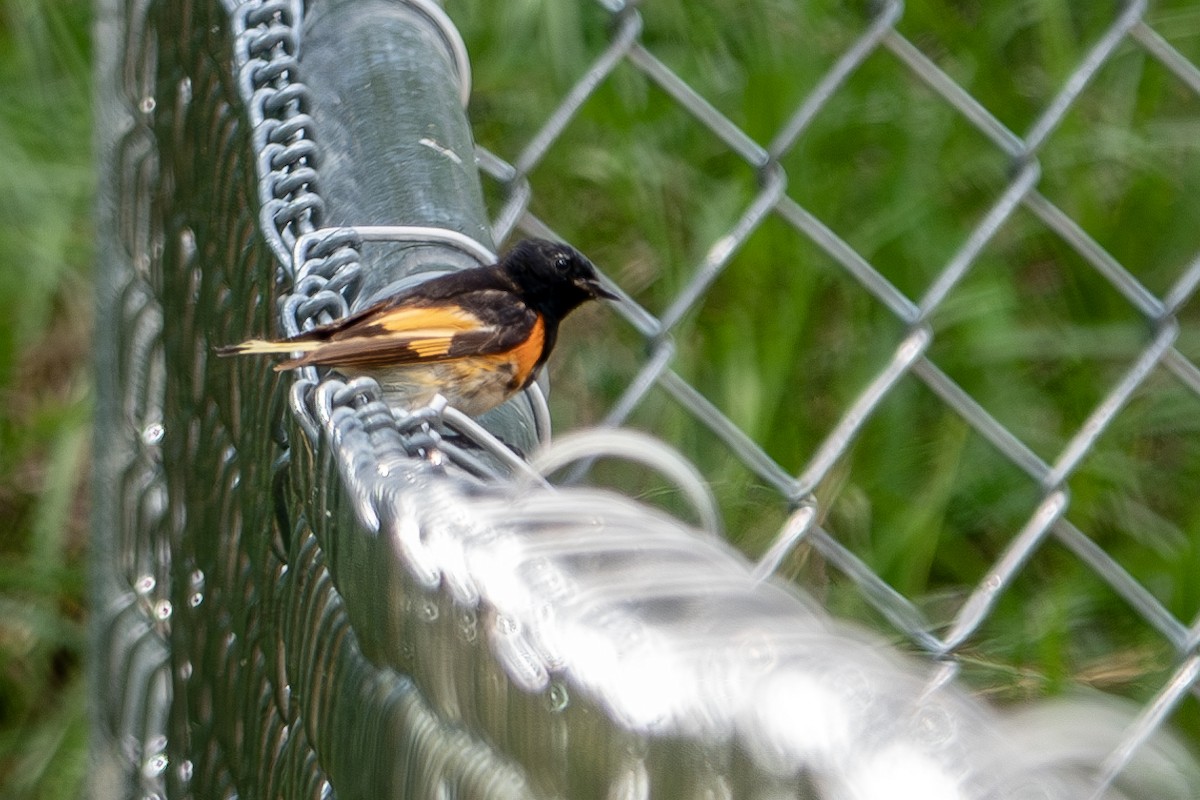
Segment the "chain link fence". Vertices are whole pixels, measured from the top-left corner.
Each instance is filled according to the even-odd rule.
[[[585,106],[615,102],[611,88],[635,73],[668,98],[688,124],[701,128],[753,171],[758,187],[720,223],[689,228],[691,235],[707,235],[699,260],[680,266],[679,289],[650,309],[630,301],[622,312],[645,341],[646,356],[617,400],[593,421],[610,427],[633,418],[653,389],[667,396],[757,478],[776,491],[791,515],[761,552],[759,573],[772,573],[806,542],[853,582],[878,612],[915,644],[938,658],[963,650],[1028,565],[1056,541],[1087,567],[1172,651],[1175,664],[1150,707],[1150,727],[1194,689],[1196,621],[1178,618],[1151,586],[1155,577],[1138,580],[1072,514],[1071,482],[1114,429],[1151,428],[1153,397],[1172,396],[1176,446],[1192,450],[1190,423],[1200,374],[1189,354],[1196,321],[1188,306],[1199,279],[1195,204],[1183,195],[1161,225],[1178,227],[1181,247],[1160,261],[1151,240],[1162,231],[1090,231],[1046,193],[1061,187],[1062,160],[1049,155],[1056,173],[1046,178],[1043,159],[1053,147],[1105,147],[1094,140],[1115,135],[1112,120],[1074,120],[1075,126],[1098,125],[1061,144],[1054,137],[1071,115],[1113,96],[1112,80],[1096,89],[1100,74],[1150,73],[1172,85],[1158,124],[1126,120],[1146,154],[1157,144],[1189,175],[1197,168],[1195,147],[1176,150],[1167,124],[1195,110],[1200,70],[1149,22],[1155,12],[1168,23],[1186,18],[1187,12],[1132,3],[1070,19],[1080,56],[1063,56],[1054,92],[1031,107],[1031,122],[1018,134],[903,32],[905,9],[901,3],[878,3],[856,29],[847,22],[840,50],[815,42],[820,70],[795,90],[801,93],[763,144],[744,130],[748,105],[767,95],[741,85],[724,98],[739,120],[722,111],[680,73],[698,68],[669,39],[670,16],[647,34],[655,5],[613,4],[594,27],[606,26],[607,43],[545,118],[505,159],[487,153],[481,163],[502,186],[494,227],[500,237],[518,227],[538,234],[562,229],[586,241],[595,218],[553,201],[538,208],[539,183],[553,193],[561,173],[537,168],[559,148],[569,156],[590,147],[598,126]],[[821,487],[846,482],[847,454],[892,398],[915,381],[928,390],[921,401],[948,407],[989,449],[985,458],[1005,461],[1026,477],[1029,499],[1000,549],[949,617],[936,620],[885,581],[822,516]],[[819,283],[830,264],[895,319],[883,364],[872,368],[795,468],[772,455],[775,430],[750,433],[682,372],[704,378],[695,351],[679,353],[685,338],[704,334],[695,317],[719,280],[750,280],[738,252],[779,221],[803,238],[769,254]],[[953,213],[958,227],[951,253],[906,293],[888,276],[897,266],[873,262],[792,195],[823,166],[805,152],[792,173],[783,167],[824,114],[845,120],[844,94],[857,98],[862,88],[847,88],[866,64],[874,81],[884,69],[896,74],[958,129],[974,131],[1007,167],[1002,180]],[[1057,257],[1071,266],[1035,265],[1048,270],[1082,268],[1114,294],[1098,321],[1111,327],[1095,348],[1096,398],[1058,431],[1059,442],[1023,439],[1024,422],[997,405],[995,391],[977,391],[938,365],[936,341],[943,331],[958,346],[964,304],[985,301],[976,288],[960,288],[973,271],[1009,272],[1002,280],[1027,281],[1012,240],[1049,234],[1058,241]],[[807,11],[772,8],[772,23],[788,32],[823,33],[830,27]],[[964,66],[920,19],[914,26],[929,48],[970,77]],[[786,296],[750,312],[768,316],[813,313]],[[1062,296],[1037,308],[1052,319],[1072,314],[1071,299]],[[1186,493],[1193,469],[1190,457],[1168,481],[1174,491]],[[1176,506],[1175,531],[1194,539],[1190,510]],[[827,344],[814,335],[796,342],[797,361]],[[892,214],[889,197],[853,215]],[[683,65],[675,70],[655,54],[656,43]],[[984,19],[989,12],[975,7],[945,11]],[[826,399],[797,397],[795,414]],[[1126,103],[1144,87],[1145,79],[1119,95]],[[828,261],[806,265],[815,246]],[[862,375],[862,366],[847,358],[842,368]],[[1117,248],[1132,255],[1128,265],[1112,253]],[[870,457],[905,459],[906,453],[881,453]],[[1095,169],[1137,170],[1104,162]],[[960,179],[951,161],[945,181]],[[709,146],[695,156],[717,160]],[[1031,342],[1027,358],[1044,357]],[[723,400],[739,388],[715,390]],[[1147,158],[1146,170],[1164,169]],[[1155,449],[1142,439],[1131,446]]]
[[[1178,231],[1132,231],[1134,243],[1104,244],[1083,211],[1056,202],[1058,132],[1091,105],[1104,71],[1146,70],[1185,111],[1200,95],[1200,73],[1140,3],[1075,18],[1081,54],[1060,53],[1056,86],[1018,134],[969,90],[969,57],[904,31],[915,14],[892,2],[858,13],[765,6],[763,19],[722,20],[722,7],[605,4],[555,7],[561,27],[538,31],[512,16],[426,3],[124,3],[102,9],[102,244],[100,369],[95,641],[97,796],[869,797],[886,788],[947,797],[1115,797],[1140,758],[1166,797],[1186,757],[1152,743],[1197,684],[1195,598],[1130,552],[1188,553],[1196,540],[1186,483],[1196,469],[1194,314],[1187,305],[1200,278],[1194,203],[1159,210]],[[388,410],[371,381],[275,377],[263,363],[216,364],[211,348],[272,330],[290,333],[346,313],[428,271],[471,267],[517,230],[576,241],[626,292],[613,317],[594,311],[575,351],[564,342],[557,415],[611,429],[633,422],[677,441],[716,488],[731,535],[755,562],[674,520],[613,495],[568,488],[552,492],[521,457],[549,439],[542,386],[477,422],[437,407],[406,415]],[[960,669],[979,683],[1023,660],[995,639],[1038,611],[1084,619],[1091,648],[1113,655],[1123,643],[1154,662],[1128,684],[1142,709],[1096,742],[1047,743],[964,696],[950,681]],[[842,152],[863,178],[890,155],[887,121],[910,105],[942,143],[969,136],[978,155],[954,165],[949,219],[898,217],[865,186],[844,196],[862,227],[822,221],[822,143],[864,118],[884,132]],[[1076,372],[1056,373],[1045,340],[1032,340],[1029,374],[1013,378],[999,361],[976,370],[974,330],[1005,322],[969,310],[996,289],[978,275],[1018,284],[1034,312],[1074,308],[1020,243],[1050,236],[1060,259],[1109,294],[1072,350]],[[876,617],[939,664],[932,680],[769,580],[803,572],[833,607]],[[657,491],[595,459],[628,452],[662,463],[709,520],[689,469],[614,431],[575,453],[574,481],[592,472],[644,495]],[[1045,380],[1052,398],[1078,378],[1088,402],[1055,411],[1051,435],[1002,389]],[[769,91],[720,67],[758,58],[785,41],[815,44]],[[820,362],[782,400],[797,423],[751,405],[811,357]],[[899,245],[941,224],[955,232],[934,268]],[[1098,481],[1095,474],[1163,459],[1162,487]],[[621,193],[649,195],[664,219],[602,218]],[[1107,600],[1074,600],[1037,582],[1086,573]],[[861,86],[883,76],[916,93],[860,106]],[[630,118],[668,134],[653,147],[616,147]],[[460,105],[470,94],[469,49],[479,74],[475,153]],[[505,55],[529,46],[544,55],[548,70],[504,72]],[[941,496],[921,482],[948,447],[958,461]],[[950,152],[919,138],[907,145],[920,171]],[[662,222],[664,244],[649,257],[635,243]],[[871,462],[897,463],[902,483],[886,486]],[[716,32],[727,26],[748,32],[741,51]],[[1119,635],[1100,635],[1091,620],[1111,615]],[[944,210],[936,193],[898,201]],[[775,266],[756,288],[753,271],[765,256]],[[1182,146],[1178,171],[1188,176],[1195,147]],[[1094,505],[1120,513],[1097,531]],[[744,327],[723,335],[715,321],[732,316]],[[830,321],[860,309],[865,327]],[[765,335],[782,345],[751,362]],[[926,563],[920,581],[896,565]],[[826,394],[806,393],[835,371]],[[890,559],[877,537],[897,537]],[[927,511],[900,518],[888,505]]]

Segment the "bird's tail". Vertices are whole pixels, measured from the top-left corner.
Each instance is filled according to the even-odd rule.
[[[317,341],[289,340],[278,341],[251,339],[235,345],[219,347],[216,350],[217,355],[223,357],[242,355],[286,354],[301,353],[308,353],[324,343]],[[303,359],[294,359],[275,366],[276,371],[281,371],[302,365]]]

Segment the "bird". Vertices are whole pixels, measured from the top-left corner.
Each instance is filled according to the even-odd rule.
[[[603,286],[592,262],[568,244],[540,239],[520,240],[493,265],[462,270],[432,278],[347,316],[289,338],[274,340],[255,339],[216,349],[219,356],[281,354],[290,356],[273,367],[278,372],[309,366],[327,366],[348,377],[371,376],[380,384],[384,401],[410,410],[427,405],[439,394],[452,406],[473,417],[496,407],[531,384],[548,359],[557,340],[560,323],[574,310],[590,300],[615,300],[619,297]]]

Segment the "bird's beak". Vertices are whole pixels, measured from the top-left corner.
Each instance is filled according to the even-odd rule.
[[[599,281],[593,280],[586,281],[586,288],[593,297],[598,299],[617,300],[621,299],[618,295],[604,287]]]
[[[583,288],[588,290],[588,293],[597,299],[612,300],[620,300],[620,296],[607,289],[598,281],[587,281],[583,283]]]
[[[591,277],[587,278],[576,278],[576,285],[588,293],[592,298],[612,300],[620,300],[619,296],[606,288],[597,277]]]

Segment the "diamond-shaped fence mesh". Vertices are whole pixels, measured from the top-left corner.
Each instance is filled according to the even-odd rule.
[[[1117,231],[1116,244],[1133,255],[1125,265],[1043,190],[1043,151],[1053,147],[1053,136],[1086,101],[1091,109],[1109,98],[1085,98],[1101,72],[1158,71],[1171,85],[1161,121],[1133,120],[1140,130],[1112,131],[1113,120],[1085,121],[1105,128],[1074,135],[1066,146],[1102,148],[1106,136],[1147,137],[1139,144],[1188,161],[1186,175],[1196,171],[1195,147],[1178,153],[1166,126],[1195,109],[1200,70],[1147,23],[1148,6],[1136,3],[1107,11],[1089,40],[1082,36],[1079,58],[1062,71],[1061,86],[1034,113],[1022,134],[1016,133],[901,32],[902,4],[883,3],[817,76],[802,85],[792,109],[762,145],[654,54],[641,10],[614,8],[608,45],[580,76],[546,120],[509,159],[489,157],[482,162],[503,185],[504,197],[495,226],[500,235],[519,225],[531,231],[569,230],[586,239],[595,216],[551,202],[537,209],[538,182],[530,177],[557,147],[572,155],[589,146],[568,130],[622,67],[664,92],[689,124],[704,128],[754,171],[758,187],[737,206],[727,203],[725,224],[694,225],[689,234],[712,230],[699,262],[686,264],[679,289],[652,311],[631,302],[625,313],[646,342],[648,354],[627,388],[599,419],[616,426],[631,418],[652,389],[659,388],[793,508],[800,508],[768,546],[759,569],[774,570],[806,538],[857,582],[874,605],[916,642],[936,655],[953,652],[978,631],[993,605],[1047,539],[1055,539],[1083,561],[1182,657],[1194,646],[1196,627],[1171,612],[1071,519],[1070,481],[1109,433],[1134,427],[1157,393],[1194,397],[1200,373],[1184,351],[1189,335],[1186,307],[1200,277],[1200,260],[1196,260],[1196,205],[1183,195],[1154,232]],[[808,506],[835,475],[855,441],[906,380],[928,389],[921,403],[942,404],[1030,482],[1030,499],[1002,549],[943,631],[905,597],[891,590]],[[805,239],[805,246],[775,249],[769,257],[802,274],[813,244],[865,293],[889,311],[897,323],[882,345],[886,355],[799,462],[773,456],[775,429],[753,436],[673,366],[681,361],[692,375],[704,370],[679,352],[679,338],[697,334],[686,320],[727,273],[732,281],[752,279],[736,262],[737,254],[771,221],[781,221]],[[1009,171],[969,205],[954,209],[953,250],[937,263],[916,265],[925,272],[909,294],[896,287],[884,258],[874,264],[788,191],[823,169],[843,177],[854,172],[802,158],[792,173],[782,167],[824,114],[846,117],[838,96],[863,91],[846,88],[867,61],[886,58],[890,68],[933,109],[929,127],[948,125],[933,115],[950,114],[952,126],[977,132]],[[964,315],[987,313],[987,288],[959,289],[973,271],[998,273],[1052,316],[1063,336],[1108,336],[1091,346],[1055,348],[1031,341],[1026,359],[1092,359],[1094,401],[1057,425],[1058,442],[1028,441],[1010,412],[944,371],[934,354],[942,330],[958,344]],[[1092,291],[1109,306],[1073,331],[1071,297],[1046,299],[1046,288],[1021,286],[1041,279],[1077,292]],[[738,312],[781,318],[814,313],[805,300],[767,291],[757,297],[772,304]],[[1053,237],[1063,265],[1020,262],[1019,241]],[[939,147],[948,133],[915,128],[906,148]],[[860,219],[894,213],[889,197],[852,209]],[[795,341],[789,355],[801,364],[825,343],[814,338]],[[1182,256],[1164,259],[1152,240],[1163,233],[1183,244]],[[818,28],[809,11],[795,11],[776,25]],[[796,417],[826,398],[790,397]],[[732,103],[743,119],[754,87],[743,87]],[[1040,375],[1004,374],[999,363],[995,378],[1036,384]],[[938,170],[922,177],[929,182],[964,179]],[[841,159],[879,157],[875,152],[855,153],[848,143]],[[1061,378],[1048,374],[1046,392],[1061,391]],[[913,212],[911,236],[921,236],[921,212]],[[1052,274],[1073,269],[1091,271],[1087,279]],[[903,460],[908,454],[882,451],[870,457]],[[1097,170],[1133,170],[1097,159]],[[1103,284],[1113,295],[1105,298],[1083,280]],[[539,182],[552,185],[561,175],[548,169]],[[747,325],[773,328],[771,319],[747,319]],[[1169,523],[1191,533],[1189,516]],[[697,154],[711,163],[717,160],[710,146]],[[1137,91],[1125,91],[1119,100],[1135,104]],[[962,166],[948,160],[944,171],[962,173]],[[828,311],[817,324],[836,326]],[[1157,144],[1148,137],[1157,132],[1169,140]]]
[[[903,13],[901,4],[880,4],[862,30],[810,85],[765,146],[758,143],[657,57],[646,43],[641,12],[623,7],[613,13],[610,43],[509,163],[489,155],[482,163],[503,183],[505,195],[494,229],[503,236],[518,225],[539,233],[569,225],[582,231],[595,222],[590,207],[578,215],[554,202],[539,216],[531,208],[538,193],[530,176],[556,146],[570,159],[582,145],[565,130],[620,67],[630,67],[669,96],[691,124],[705,128],[754,171],[758,186],[721,225],[715,222],[699,263],[685,265],[680,288],[652,311],[631,301],[623,311],[646,342],[648,353],[627,388],[598,421],[615,426],[631,418],[651,388],[661,389],[794,508],[810,503],[887,399],[904,381],[914,377],[937,403],[944,404],[1037,488],[1006,548],[947,632],[936,637],[916,609],[881,587],[868,569],[853,570],[874,597],[891,597],[880,606],[908,634],[937,654],[951,651],[978,628],[992,602],[1046,538],[1056,538],[1085,560],[1179,652],[1188,652],[1195,635],[1071,524],[1067,496],[1072,478],[1105,435],[1116,428],[1131,402],[1159,391],[1195,392],[1199,372],[1180,348],[1187,342],[1184,309],[1200,277],[1200,261],[1195,260],[1195,205],[1184,196],[1161,224],[1183,243],[1185,257],[1148,265],[1135,232],[1123,231],[1120,246],[1139,260],[1125,266],[1067,212],[1040,191],[1042,151],[1106,65],[1117,69],[1161,67],[1176,83],[1171,92],[1194,96],[1200,85],[1200,71],[1145,22],[1147,8],[1137,3],[1116,10],[1062,77],[1062,85],[1032,119],[1024,136],[1013,132],[897,29]],[[874,347],[885,355],[795,468],[772,454],[773,429],[754,437],[672,367],[680,360],[678,336],[694,335],[697,327],[684,322],[727,272],[733,281],[750,279],[734,262],[738,253],[771,220],[782,221],[820,250],[896,319],[895,333]],[[889,67],[926,93],[923,103],[944,104],[958,126],[978,131],[1008,166],[1008,173],[969,208],[955,209],[959,232],[942,262],[916,265],[924,272],[910,296],[889,280],[887,266],[874,264],[788,193],[789,183],[803,183],[824,165],[804,161],[793,178],[781,166],[865,61],[890,55]],[[988,285],[955,295],[972,271],[1002,272],[1002,280],[1058,282],[1073,291],[1100,291],[1054,272],[1087,269],[1115,295],[1100,298],[1111,307],[1073,330],[1069,297],[1052,308],[1041,286],[1035,299],[1064,336],[1108,335],[1093,346],[1055,349],[1032,341],[1027,359],[1095,358],[1094,401],[1057,425],[1058,442],[1027,441],[1007,410],[979,397],[941,368],[933,355],[940,334],[958,338],[963,315],[986,313]],[[818,516],[801,509],[806,525],[784,525],[767,555],[777,563],[810,532],[827,555],[847,564],[857,560],[819,526],[808,527]],[[1064,265],[1003,262],[1019,240],[1054,236]],[[814,313],[789,295],[759,297],[777,303],[738,312],[783,317]],[[803,273],[808,247],[772,251],[789,269]],[[821,344],[799,339],[788,355],[799,363]],[[858,206],[852,214],[865,218],[891,212],[883,198],[879,210]],[[1181,114],[1194,109],[1194,97],[1184,96],[1167,113]],[[1036,382],[1040,375],[1004,374],[997,379]],[[793,396],[795,415],[804,416],[806,397]],[[928,147],[919,128],[907,147]],[[747,326],[772,327],[770,319],[748,319]],[[1154,278],[1160,290],[1151,290],[1140,275]],[[550,171],[541,180],[552,185],[560,176]],[[921,236],[919,214],[914,214],[914,235]],[[1035,267],[1048,275],[1019,274]],[[817,323],[833,326],[828,314]],[[700,155],[716,160],[709,147]]]
[[[445,797],[1095,797],[1195,792],[1159,735],[1174,727],[1196,742],[1199,518],[1190,495],[1200,472],[1200,376],[1193,295],[1200,279],[1199,17],[1189,6],[906,7],[666,2],[532,5],[410,2],[204,2],[107,4],[102,17],[102,238],[100,375],[95,642],[97,797]],[[265,332],[290,333],[346,313],[426,272],[472,267],[516,232],[569,239],[592,257],[624,299],[567,322],[549,400],[556,422],[610,430],[555,461],[566,484],[594,479],[718,527],[689,468],[617,430],[639,426],[682,449],[714,491],[728,537],[750,559],[648,507],[581,487],[552,490],[523,458],[549,438],[543,385],[475,423],[450,409],[388,410],[372,381],[274,374],[261,362],[216,362],[211,348]],[[1088,684],[1137,701],[1135,710],[1054,726],[1003,718],[962,694],[954,678],[1012,700]],[[782,578],[935,661],[923,672],[829,621]],[[632,453],[662,467],[685,491],[601,455]],[[459,105],[471,95],[475,147]]]

